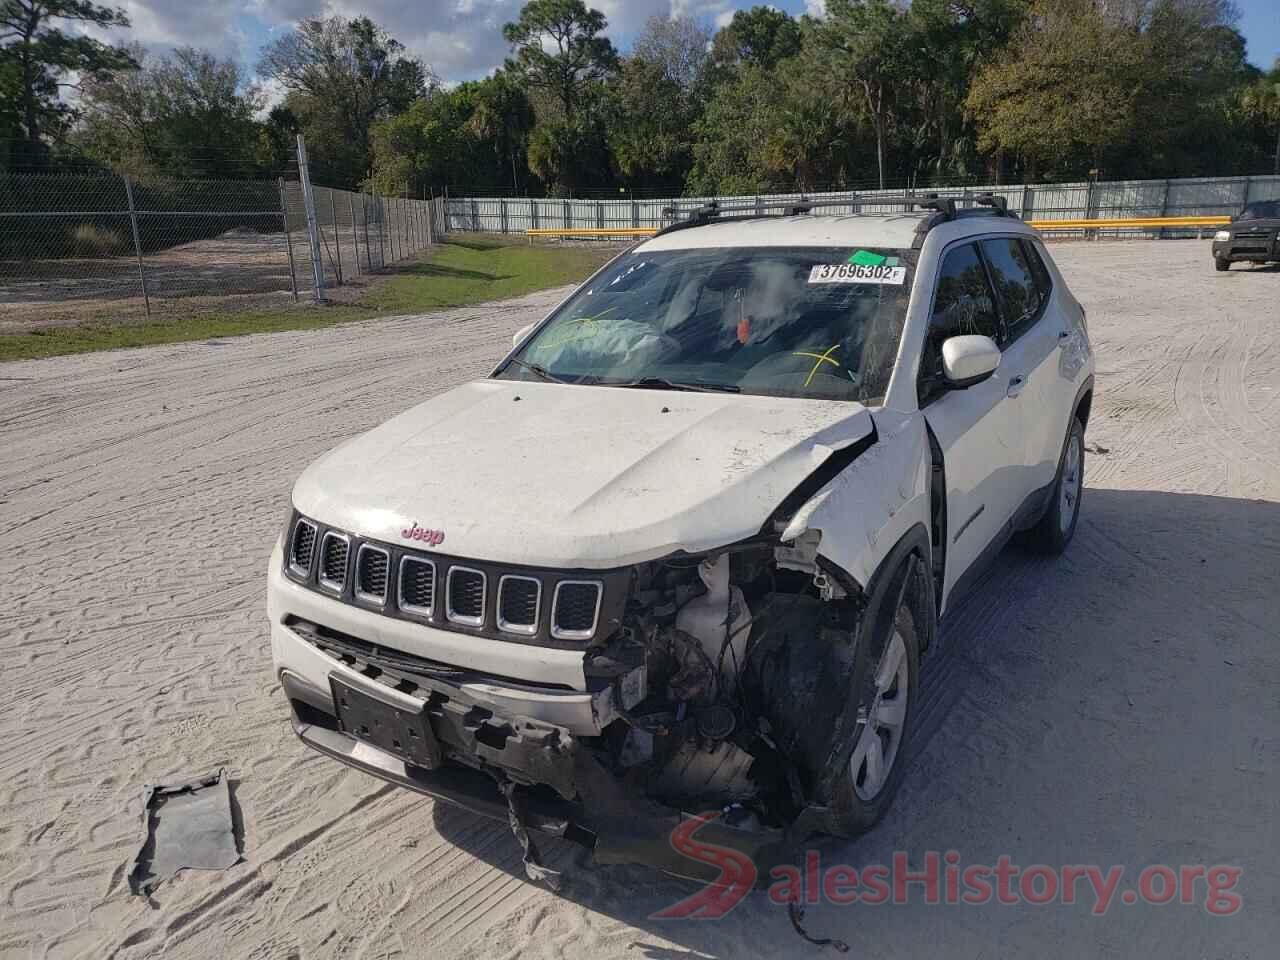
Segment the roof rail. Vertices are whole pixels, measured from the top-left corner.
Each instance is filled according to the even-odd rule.
[[[915,201],[914,205],[923,209],[933,210],[942,215],[945,220],[954,220],[956,215],[956,202],[954,198],[939,198],[935,193],[927,195],[926,199]]]
[[[994,216],[1016,216],[1009,213],[1006,198],[990,193],[957,197],[939,197],[937,193],[922,194],[865,195],[851,194],[842,198],[789,200],[779,201],[750,201],[724,205],[714,199],[685,214],[685,219],[678,220],[659,231],[658,236],[677,230],[704,225],[716,220],[747,220],[770,216],[788,217],[807,214],[822,208],[859,208],[864,205],[885,206],[903,206],[907,212],[915,208],[936,211],[930,225],[956,219],[959,203],[970,203],[989,208]],[[683,212],[673,205],[662,210],[663,218],[680,216]]]
[[[997,216],[1009,216],[1007,198],[987,192],[973,197],[974,202],[981,206],[991,207]]]

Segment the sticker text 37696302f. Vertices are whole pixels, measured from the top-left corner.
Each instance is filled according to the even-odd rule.
[[[853,283],[891,285],[904,285],[907,269],[903,266],[891,266],[879,265],[873,266],[845,263],[840,264],[820,264],[813,267],[808,280],[808,284]]]

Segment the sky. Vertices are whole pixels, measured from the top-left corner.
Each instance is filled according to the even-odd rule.
[[[235,59],[253,71],[261,47],[300,18],[318,15],[366,15],[382,25],[447,82],[481,78],[501,63],[508,52],[500,32],[503,24],[515,19],[524,0],[193,0],[116,0],[129,14],[133,24],[130,39],[158,52],[180,45],[198,46]],[[649,16],[688,14],[717,26],[727,23],[735,10],[752,6],[752,0],[589,0],[588,5],[603,11],[609,19],[609,35],[624,52]],[[1280,0],[1236,0],[1242,14],[1240,26],[1247,40],[1250,61],[1266,69],[1280,56]],[[825,0],[773,0],[773,5],[792,13],[820,13]]]

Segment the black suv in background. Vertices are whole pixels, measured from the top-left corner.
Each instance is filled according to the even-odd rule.
[[[1280,261],[1280,200],[1249,203],[1241,213],[1233,217],[1231,226],[1216,233],[1211,247],[1217,271],[1228,271],[1232,262],[1247,261],[1257,264]]]

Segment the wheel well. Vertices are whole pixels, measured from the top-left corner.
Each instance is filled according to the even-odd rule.
[[[1082,427],[1087,429],[1090,414],[1093,392],[1091,388],[1081,397],[1076,409],[1075,414],[1076,418],[1081,422]]]

